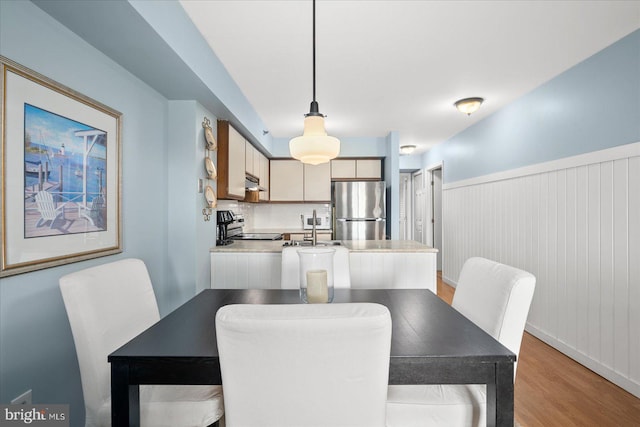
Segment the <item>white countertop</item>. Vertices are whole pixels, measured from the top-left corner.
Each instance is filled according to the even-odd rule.
[[[245,233],[293,233],[298,234],[307,233],[312,234],[312,229],[292,228],[285,228],[279,227],[281,228],[268,228],[256,229],[244,230]],[[323,234],[332,233],[332,229],[317,229],[317,234]]]
[[[436,253],[438,250],[429,246],[424,245],[415,241],[403,240],[358,240],[356,241],[342,241],[342,245],[353,252],[427,252]],[[212,247],[210,251],[215,253],[230,252],[253,252],[272,253],[281,252],[285,240],[271,241],[248,241],[235,241],[229,245]]]

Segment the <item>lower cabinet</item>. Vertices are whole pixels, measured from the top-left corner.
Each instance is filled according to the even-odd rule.
[[[359,252],[355,251],[350,253],[351,288],[411,288],[428,289],[437,294],[436,277],[437,273],[436,264],[436,253],[422,252]]]
[[[350,256],[350,264],[351,284],[352,288],[370,289],[411,288],[429,289],[436,294],[436,253],[428,252],[367,252],[351,251]],[[280,289],[281,271],[281,253],[247,252],[212,252],[211,257],[211,287],[219,289]]]
[[[220,252],[211,254],[211,288],[218,289],[279,289],[281,277],[281,253],[245,252]]]

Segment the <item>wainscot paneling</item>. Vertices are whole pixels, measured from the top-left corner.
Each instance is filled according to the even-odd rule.
[[[444,230],[443,279],[454,286],[464,261],[471,256],[482,256],[529,271],[537,277],[537,286],[527,325],[528,331],[636,396],[640,397],[640,142],[446,185],[443,192],[443,224]]]

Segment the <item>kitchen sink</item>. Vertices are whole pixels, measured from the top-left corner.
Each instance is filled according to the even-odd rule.
[[[284,242],[283,246],[302,246],[307,247],[312,246],[312,242],[308,240],[293,240]],[[323,240],[317,242],[316,246],[337,246],[341,245],[341,241],[337,240]]]

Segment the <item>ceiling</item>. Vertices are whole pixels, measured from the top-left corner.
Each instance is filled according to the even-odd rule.
[[[401,145],[416,144],[420,153],[461,131],[640,27],[640,1],[502,1],[354,1],[318,0],[316,6],[316,41],[317,99],[322,113],[326,114],[327,133],[337,137],[384,137],[391,131],[398,131]],[[312,94],[312,0],[257,0],[209,1],[181,0],[181,4],[263,121],[274,138],[288,138],[302,134],[303,114],[308,112]],[[486,101],[479,111],[470,116],[459,113],[452,105],[458,98],[482,96]]]

